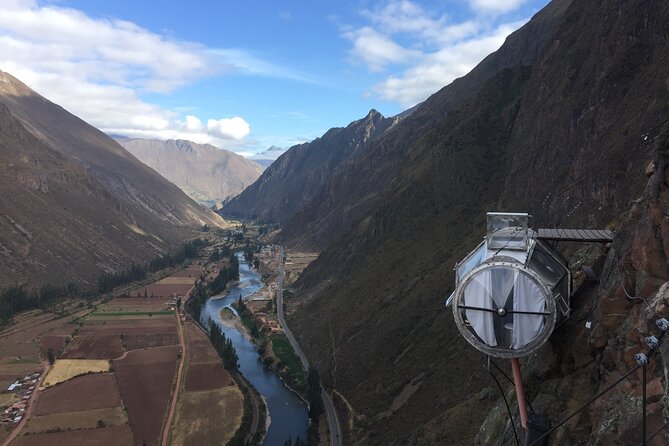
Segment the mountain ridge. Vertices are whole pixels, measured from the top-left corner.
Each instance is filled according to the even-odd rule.
[[[666,118],[669,114],[669,89],[666,83],[669,25],[669,7],[664,3],[600,1],[596,2],[553,2],[535,17],[554,20],[539,39],[545,43],[529,65],[522,60],[499,69],[473,94],[451,108],[432,105],[449,103],[457,95],[447,89],[439,92],[371,146],[366,156],[332,179],[330,192],[313,201],[324,214],[346,212],[357,217],[345,234],[325,244],[326,250],[302,273],[295,286],[296,296],[289,302],[289,322],[314,367],[318,367],[326,385],[334,388],[355,412],[341,415],[354,424],[348,438],[354,444],[417,444],[470,443],[480,433],[501,444],[511,444],[503,429],[506,422],[502,401],[480,400],[480,389],[490,384],[483,358],[463,341],[443,304],[453,287],[453,268],[485,235],[485,211],[530,212],[541,227],[616,227],[631,206],[647,220],[658,219],[660,211],[640,200],[646,185],[646,171],[659,145],[667,144]],[[635,342],[626,337],[625,326],[643,327],[615,280],[609,279],[618,289],[604,288],[578,300],[576,312],[585,317],[590,302],[597,301],[596,334],[589,335],[578,321],[565,325],[537,357],[526,363],[527,381],[534,384],[533,405],[552,397],[551,418],[556,421],[570,414],[565,400],[595,393],[632,362],[627,349],[645,334],[644,328],[629,331]],[[621,241],[636,244],[636,287],[651,297],[668,278],[665,272],[642,271],[639,265],[663,256],[665,241],[647,236]],[[618,394],[591,413],[592,420],[581,419],[573,441],[595,443],[611,436],[602,426],[620,422],[615,413]],[[301,221],[289,221],[282,230],[288,232],[291,226],[322,230],[321,221],[310,216]],[[368,200],[366,211],[355,214],[347,210],[361,198]],[[530,22],[514,36],[523,42],[537,24]],[[552,394],[538,383],[551,379],[561,388]],[[398,166],[375,176],[374,168]],[[654,379],[667,372],[666,365],[655,370]],[[359,180],[381,185],[365,190]],[[666,232],[663,224],[654,228],[659,237]],[[558,444],[573,440],[563,432]],[[554,364],[548,371],[535,364]],[[646,221],[645,235],[654,231]],[[354,184],[368,194],[355,193]]]
[[[262,169],[258,164],[237,154],[209,144],[199,144],[185,140],[158,140],[139,138],[116,138],[117,142],[148,166],[182,189],[185,193],[195,200],[209,207],[220,206],[222,202],[240,193],[260,176]]]
[[[2,120],[0,150],[3,154],[0,175],[4,189],[0,197],[0,285],[29,284],[62,284],[72,280],[91,287],[100,273],[124,269],[133,261],[144,261],[178,248],[182,242],[194,236],[192,230],[206,224],[212,227],[221,227],[226,224],[220,217],[189,199],[183,192],[146,166],[106,135],[30,89],[8,73],[0,72],[0,101]]]

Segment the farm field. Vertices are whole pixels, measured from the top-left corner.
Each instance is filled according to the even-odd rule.
[[[98,373],[78,377],[46,389],[41,393],[35,408],[35,415],[47,415],[65,412],[73,412],[116,407],[121,405],[121,401],[113,373]]]
[[[45,378],[42,386],[46,388],[68,380],[77,376],[90,373],[107,372],[110,367],[109,361],[105,360],[79,359],[60,359],[55,362]]]
[[[180,397],[175,420],[172,430],[172,446],[179,446],[225,444],[234,434],[241,423],[243,412],[243,397],[237,386],[229,386],[217,390],[189,392],[184,392]],[[206,411],[200,410],[206,407]]]
[[[97,446],[124,445],[130,445],[133,441],[132,434],[127,425],[109,427],[92,429],[65,431],[46,433],[41,433],[22,436],[12,443],[12,446]]]
[[[131,351],[122,359],[112,361],[118,382],[121,395],[127,411],[130,426],[135,438],[135,444],[142,445],[144,441],[148,446],[158,444],[160,437],[163,420],[169,403],[180,351],[179,345],[166,347]]]
[[[210,444],[225,444],[234,434],[240,426],[243,413],[243,397],[240,390],[228,372],[223,366],[221,361],[204,332],[188,319],[182,324],[186,349],[186,365],[185,378],[180,389],[175,419],[171,427],[170,434],[171,446]]]
[[[186,391],[196,391],[211,390],[234,385],[234,383],[228,371],[223,366],[220,359],[218,363],[209,363],[189,364],[186,376],[185,387]]]
[[[0,441],[12,434],[11,446],[56,445],[159,445],[172,398],[179,362],[184,359],[184,368],[170,433],[171,444],[222,444],[233,436],[240,424],[243,411],[243,396],[203,332],[191,322],[183,322],[187,354],[183,359],[176,312],[173,307],[177,296],[184,298],[200,275],[200,268],[188,268],[154,283],[127,293],[130,297],[117,297],[90,305],[78,303],[61,306],[58,314],[39,311],[31,311],[17,316],[13,325],[0,333],[0,386],[20,381],[19,392],[0,391],[0,407],[15,406],[25,418],[19,423],[0,423]],[[56,359],[41,383],[33,384],[46,367],[49,350]],[[28,403],[25,396],[30,384],[40,389]],[[207,406],[205,415],[192,409]]]
[[[49,415],[35,416],[31,417],[23,431],[24,434],[31,434],[62,430],[91,429],[100,428],[97,426],[119,426],[127,424],[127,418],[124,409],[119,406],[111,408],[97,409],[81,411],[57,413]]]

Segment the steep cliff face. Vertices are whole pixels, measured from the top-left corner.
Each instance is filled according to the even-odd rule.
[[[147,260],[178,246],[192,234],[191,229],[207,224],[215,228],[225,223],[220,217],[194,202],[175,186],[147,167],[107,136],[34,92],[10,75],[0,72],[0,179],[3,187],[0,193],[0,285],[81,282],[93,282],[101,272],[124,268],[132,261]]]
[[[222,202],[237,195],[258,178],[263,170],[260,165],[232,152],[206,144],[198,144],[183,140],[169,140],[165,141],[133,138],[120,138],[116,140],[132,154],[145,164],[176,185],[193,199],[206,206],[220,206]]]
[[[351,225],[374,209],[382,201],[385,188],[393,186],[409,152],[425,137],[444,121],[451,112],[461,107],[463,103],[477,93],[490,78],[502,70],[519,65],[532,65],[539,56],[543,47],[548,43],[571,0],[556,0],[541,11],[527,24],[509,36],[502,47],[485,59],[467,75],[455,81],[433,95],[391,129],[373,140],[363,156],[337,170],[330,181],[324,183],[315,195],[313,199],[284,224],[278,241],[296,247],[322,249],[348,231]]]
[[[283,222],[312,200],[322,185],[328,182],[335,171],[343,164],[362,156],[371,140],[384,132],[393,124],[394,120],[383,116],[375,110],[371,110],[365,118],[353,122],[345,128],[332,128],[321,137],[311,142],[292,147],[267,168],[258,180],[239,195],[226,203],[221,211],[222,215],[254,219],[266,222]]]
[[[666,58],[669,53],[669,5],[661,2],[603,0],[571,3],[554,24],[531,65],[520,63],[497,72],[473,95],[447,113],[430,113],[429,101],[408,117],[427,123],[420,137],[397,138],[392,142],[409,148],[385,153],[377,142],[363,160],[401,154],[396,174],[386,184],[376,204],[357,221],[346,235],[330,245],[299,279],[290,321],[313,362],[321,368],[324,380],[341,394],[352,411],[352,441],[361,444],[435,444],[471,442],[493,405],[489,400],[479,401],[479,390],[490,385],[480,357],[458,337],[451,315],[443,310],[443,303],[453,285],[452,267],[483,237],[485,210],[527,211],[535,215],[537,225],[618,227],[630,201],[640,197],[645,187],[645,168],[654,157],[669,111],[669,89]],[[557,390],[567,410],[580,400],[579,391],[592,392],[605,381],[591,381],[604,363],[612,377],[632,355],[618,340],[607,355],[600,336],[601,357],[616,356],[616,362],[594,362],[588,349],[569,336],[563,349],[556,347],[552,368],[535,375],[553,378],[569,375],[569,368],[588,370],[575,381],[566,380]],[[603,297],[600,329],[610,330],[604,339],[629,336],[626,320],[639,310],[612,300],[608,311]],[[573,437],[602,439],[616,430],[593,410],[590,421]],[[633,236],[662,246],[649,235],[657,232],[662,210],[651,211],[645,235]],[[662,267],[648,280],[650,297],[665,279]],[[658,248],[656,258],[643,268],[662,264],[664,252]],[[574,323],[572,332],[584,335],[581,323]],[[645,247],[629,251],[643,257]],[[564,332],[558,332],[555,341],[564,340]],[[400,124],[391,131],[400,136]],[[566,5],[553,2],[549,7]]]

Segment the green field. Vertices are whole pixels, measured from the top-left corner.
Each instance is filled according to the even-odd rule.
[[[279,361],[285,365],[288,375],[290,379],[300,383],[302,385],[306,385],[306,373],[298,357],[295,353],[293,349],[285,335],[273,335],[271,338],[272,351]]]

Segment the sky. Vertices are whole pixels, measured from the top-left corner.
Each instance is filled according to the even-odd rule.
[[[110,135],[162,139],[182,139],[211,144],[254,158],[277,158],[282,149],[315,139],[333,127],[342,127],[374,110],[391,117],[422,101],[469,70],[503,43],[505,38],[547,4],[549,0],[321,0],[309,1],[273,0],[220,1],[124,0],[0,0],[0,69],[14,75],[30,87]]]

